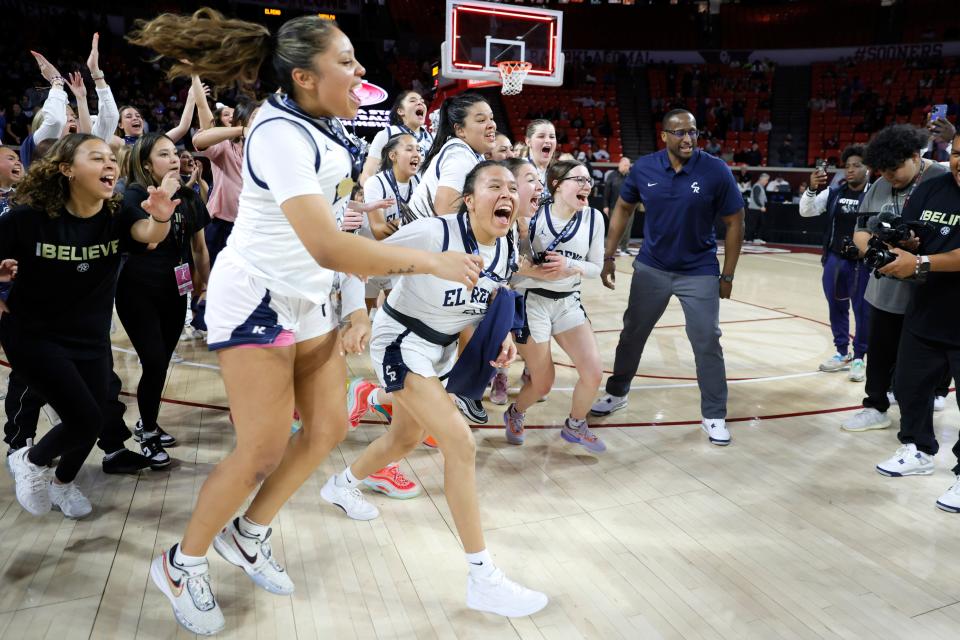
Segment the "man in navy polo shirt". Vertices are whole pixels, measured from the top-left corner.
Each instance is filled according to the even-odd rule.
[[[624,183],[610,221],[602,277],[605,286],[613,290],[615,277],[614,251],[627,219],[639,202],[645,204],[644,241],[635,263],[629,299],[617,348],[613,374],[606,383],[606,394],[594,404],[591,413],[602,417],[626,406],[630,384],[637,371],[645,343],[672,296],[679,298],[685,316],[687,333],[695,356],[698,384],[701,394],[702,427],[712,444],[723,446],[731,442],[725,422],[727,394],[725,367],[720,341],[719,298],[729,298],[743,237],[744,201],[731,171],[723,161],[698,149],[695,117],[687,110],[672,110],[664,116],[661,137],[667,149],[639,158]],[[714,224],[718,216],[726,223],[725,256],[722,274],[718,264]]]

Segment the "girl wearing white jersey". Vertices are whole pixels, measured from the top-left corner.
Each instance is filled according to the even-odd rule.
[[[411,209],[419,218],[443,215],[458,211],[466,174],[483,159],[483,154],[492,151],[495,145],[496,127],[491,108],[484,98],[476,94],[464,93],[445,99],[439,111],[439,121],[435,139],[420,169],[420,182],[411,201]]]
[[[530,615],[546,606],[548,597],[512,582],[494,564],[484,542],[475,483],[475,444],[472,433],[440,382],[453,366],[459,331],[477,325],[485,314],[493,292],[513,275],[514,243],[507,236],[518,208],[516,179],[501,164],[485,160],[467,175],[463,188],[463,203],[460,213],[416,221],[401,228],[385,244],[424,247],[433,252],[465,251],[481,255],[484,265],[480,280],[472,292],[458,283],[431,276],[403,276],[374,320],[370,354],[381,384],[392,394],[394,411],[391,429],[368,446],[355,463],[330,478],[320,495],[335,487],[355,487],[370,473],[408,454],[428,433],[436,438],[444,457],[444,491],[468,561],[467,606],[509,617]],[[355,502],[340,505],[351,518],[369,520],[379,515],[375,506]],[[505,338],[497,366],[507,365],[516,355],[511,336]]]
[[[522,444],[524,439],[524,412],[552,389],[555,373],[550,344],[551,336],[571,359],[579,377],[573,393],[572,408],[560,435],[567,441],[580,444],[589,451],[597,453],[605,451],[605,444],[587,427],[586,416],[602,377],[600,358],[596,339],[581,303],[580,290],[582,278],[598,278],[603,265],[604,225],[602,215],[587,204],[593,181],[584,165],[575,161],[558,161],[551,166],[546,177],[554,202],[542,205],[529,224],[528,239],[532,262],[540,266],[540,274],[518,279],[514,287],[525,292],[526,312],[529,333],[526,344],[517,345],[531,377],[524,383],[515,401],[504,414],[507,441],[513,444]]]
[[[375,203],[379,201],[392,200],[392,204],[367,212],[367,223],[361,230],[361,234],[376,240],[383,240],[391,236],[406,221],[410,221],[409,203],[415,189],[419,182],[416,172],[420,165],[421,157],[415,138],[409,134],[404,133],[392,137],[383,148],[384,153],[380,171],[368,179],[363,186],[365,203]],[[366,300],[368,309],[375,307],[380,290],[389,293],[396,278],[369,278],[366,285]]]
[[[528,148],[528,158],[535,166],[546,193],[549,189],[546,179],[547,171],[557,149],[557,143],[555,127],[548,119],[536,119],[529,123],[525,132],[525,141]]]
[[[393,137],[404,133],[413,136],[417,144],[422,159],[427,155],[434,141],[434,137],[425,126],[427,110],[427,106],[422,96],[414,90],[407,90],[400,93],[395,100],[391,109],[388,126],[376,134],[368,150],[368,154],[361,177],[361,183],[365,183],[367,179],[375,173],[382,170],[381,162],[385,156],[384,148],[389,140]]]
[[[347,373],[329,300],[334,271],[364,275],[428,273],[473,287],[479,276],[480,258],[453,252],[440,254],[390,246],[337,230],[334,209],[345,208],[353,162],[349,141],[335,117],[354,118],[360,103],[357,93],[365,70],[355,58],[350,40],[333,22],[307,15],[284,23],[275,37],[262,25],[227,18],[213,10],[203,8],[189,17],[166,14],[139,24],[130,41],[174,59],[171,75],[200,74],[216,86],[253,82],[268,53],[282,93],[273,95],[262,107],[246,140],[238,219],[231,238],[214,267],[209,284],[207,312],[208,338],[218,357],[237,432],[236,448],[217,465],[202,487],[182,541],[154,559],[150,577],[171,603],[178,621],[194,633],[213,634],[224,627],[224,618],[211,589],[205,554],[211,542],[226,560],[243,568],[257,585],[273,593],[290,594],[295,586],[271,552],[269,522],[345,435],[347,419],[342,386]],[[303,428],[290,438],[290,417],[297,403]],[[257,493],[242,517],[233,517],[254,489]]]

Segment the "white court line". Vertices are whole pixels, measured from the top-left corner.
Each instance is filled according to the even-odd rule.
[[[170,365],[182,365],[211,370],[219,371],[220,367],[216,365],[183,360],[183,361],[176,363],[171,361]],[[137,355],[136,351],[134,350],[111,345],[112,350],[126,354]]]
[[[806,267],[822,269],[822,265],[818,264],[812,264],[806,261],[799,261],[787,260],[768,255],[756,254],[743,254],[746,255],[753,255],[756,257],[764,258],[770,260],[789,264],[794,265],[806,266]]]

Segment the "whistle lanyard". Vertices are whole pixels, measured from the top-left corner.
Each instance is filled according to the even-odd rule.
[[[472,230],[471,224],[467,213],[458,214],[458,220],[464,240],[464,248],[466,252],[475,255],[479,255],[479,245]],[[480,273],[480,278],[486,277],[498,284],[504,284],[508,282],[515,271],[517,271],[518,267],[513,258],[513,246],[511,241],[507,239],[508,248],[507,253],[507,262],[506,277],[502,277],[485,267]]]
[[[406,197],[403,197],[400,192],[399,184],[392,170],[389,170],[384,172],[387,181],[391,189],[395,195],[398,203],[407,204],[412,196],[414,189],[412,182],[412,178],[408,183],[408,193]]]
[[[576,230],[572,228],[578,224],[582,216],[582,211],[577,211],[574,215],[548,245],[542,253],[554,251],[559,244],[570,241],[576,234]],[[528,237],[532,251],[533,241],[535,237],[536,225],[537,220],[540,215],[540,210],[531,219],[529,226]],[[549,204],[540,209],[549,217],[551,211],[551,207]]]

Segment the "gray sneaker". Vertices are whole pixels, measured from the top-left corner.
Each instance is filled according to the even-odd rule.
[[[605,394],[593,404],[589,414],[600,417],[609,415],[614,412],[627,406],[628,403],[627,396],[616,396],[609,394]]]
[[[565,422],[564,426],[561,431],[561,437],[568,442],[582,445],[584,448],[593,453],[601,453],[606,451],[606,446],[600,438],[589,429],[589,425],[585,422],[580,425],[579,428],[572,426],[569,417]]]
[[[891,426],[891,421],[886,412],[881,412],[873,408],[865,408],[844,421],[841,425],[841,429],[851,432],[856,432],[879,429],[884,429]]]

